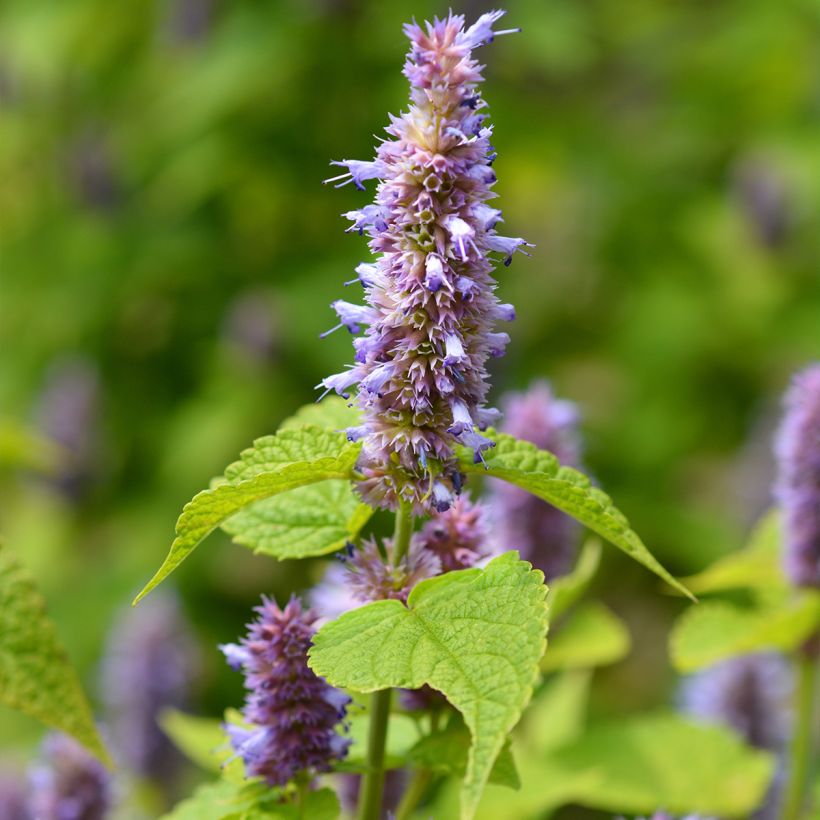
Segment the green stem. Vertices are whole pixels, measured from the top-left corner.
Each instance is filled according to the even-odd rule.
[[[384,689],[373,693],[371,697],[370,720],[367,755],[367,768],[360,788],[359,807],[359,820],[380,820],[384,782],[384,754],[386,742],[392,690]]]
[[[432,772],[426,769],[420,769],[415,771],[403,795],[396,812],[396,820],[408,820],[426,792],[428,787],[432,780]]]
[[[786,790],[782,820],[800,820],[804,804],[812,755],[812,747],[814,696],[816,686],[818,669],[818,657],[806,647],[798,651],[796,662],[796,682],[793,721],[793,734],[790,751],[789,764],[789,778]]]
[[[393,541],[393,565],[398,566],[407,553],[409,546],[413,530],[413,519],[412,508],[407,505],[401,504],[396,514],[395,527]]]

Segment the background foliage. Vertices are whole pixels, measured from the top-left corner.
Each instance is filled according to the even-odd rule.
[[[315,384],[350,358],[348,338],[317,339],[334,321],[328,305],[366,252],[362,239],[345,236],[339,213],[362,204],[361,194],[322,188],[331,158],[370,156],[374,136],[406,98],[401,22],[447,10],[425,0],[410,4],[330,0],[6,1],[0,9],[0,419],[29,423],[65,443],[70,457],[49,480],[18,471],[1,474],[0,531],[38,580],[66,644],[92,691],[108,617],[132,598],[164,556],[179,508],[242,449],[310,399]],[[509,21],[524,31],[484,51],[497,150],[498,191],[509,231],[536,243],[535,256],[500,271],[500,294],[519,308],[507,357],[494,368],[495,395],[543,375],[583,409],[587,464],[659,559],[679,576],[693,573],[738,545],[769,499],[771,427],[789,373],[818,355],[820,226],[820,47],[820,6],[813,0],[670,4],[657,0],[509,0]],[[594,679],[593,712],[616,714],[670,703],[672,680],[664,636],[682,601],[660,594],[656,578],[609,549],[597,591],[631,626],[632,654]],[[216,535],[175,578],[205,647],[235,637],[261,589],[282,595],[315,579],[319,564],[274,563]],[[200,693],[203,713],[240,702],[239,683],[209,651]],[[41,732],[35,723],[0,711],[2,754],[25,756]],[[477,2],[452,5],[474,16],[487,6]]]

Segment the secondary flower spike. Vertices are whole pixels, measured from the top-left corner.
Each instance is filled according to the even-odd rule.
[[[231,668],[244,671],[248,694],[242,716],[255,728],[227,725],[226,730],[237,753],[244,760],[247,775],[263,777],[271,785],[283,786],[300,772],[312,774],[329,770],[332,762],[345,757],[350,741],[337,733],[337,725],[344,720],[349,698],[316,675],[307,665],[307,654],[313,634],[316,617],[312,611],[303,611],[299,600],[293,597],[282,611],[272,599],[263,597],[263,603],[255,609],[260,617],[249,626],[248,636],[239,643],[220,646]]]
[[[493,442],[478,432],[496,421],[498,412],[484,406],[488,388],[487,358],[502,355],[509,336],[495,329],[497,323],[514,319],[514,309],[495,298],[494,254],[501,254],[506,265],[526,241],[498,235],[495,229],[502,213],[486,203],[493,198],[495,152],[490,142],[492,132],[478,86],[483,77],[471,50],[506,32],[493,29],[504,12],[496,11],[482,15],[474,25],[466,28],[463,16],[453,14],[422,26],[412,23],[404,28],[412,44],[403,70],[411,85],[410,107],[385,129],[391,138],[381,143],[374,161],[338,161],[347,171],[327,181],[364,188],[365,181],[379,179],[375,203],[345,214],[357,232],[367,233],[376,261],[358,266],[358,279],[365,288],[364,306],[338,301],[333,304],[341,326],[361,335],[354,340],[355,364],[345,372],[323,379],[322,386],[346,397],[355,384],[364,422],[348,431],[349,438],[363,441],[359,489],[370,504],[394,509],[401,500],[422,513],[447,510],[462,488],[453,447],[459,443],[473,449],[477,461]]]
[[[776,495],[783,511],[785,530],[784,564],[787,575],[795,585],[820,587],[820,363],[815,363],[797,375],[785,397],[785,413],[776,441],[776,451],[779,467]]]
[[[566,574],[573,567],[578,539],[578,527],[575,521],[561,511],[518,487],[495,479],[491,488],[491,517],[499,550],[515,549],[550,579]],[[536,381],[525,392],[512,392],[501,398],[505,418],[502,431],[554,453],[563,466],[579,467],[581,455],[580,438],[577,431],[578,409],[572,402],[556,398],[547,381]]]

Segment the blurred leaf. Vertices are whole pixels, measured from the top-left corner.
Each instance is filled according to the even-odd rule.
[[[539,449],[532,444],[501,433],[491,433],[497,445],[485,454],[486,466],[473,463],[472,451],[461,456],[461,465],[464,472],[482,475],[486,473],[514,484],[544,500],[576,519],[619,548],[681,592],[691,598],[691,593],[662,567],[631,528],[627,519],[612,503],[611,499],[602,491],[592,486],[590,480],[577,470],[561,466],[553,454]]]
[[[521,733],[525,740],[526,752],[524,756],[529,757],[531,752],[540,754],[551,750],[577,738],[581,734],[585,722],[591,677],[591,672],[587,669],[563,671],[551,677],[537,693],[528,709],[521,728]]]
[[[240,459],[225,470],[225,478],[227,482],[201,492],[186,505],[176,525],[177,536],[162,566],[136,598],[135,604],[174,571],[207,535],[226,520],[247,506],[282,492],[329,479],[348,479],[361,446],[348,443],[344,435],[327,432],[315,427],[305,427],[298,430],[288,430],[257,440],[253,447],[243,452]]]
[[[577,740],[555,751],[547,760],[544,779],[549,780],[548,772],[571,779],[586,771],[598,778],[577,791],[576,801],[585,806],[611,812],[652,813],[660,806],[672,814],[693,813],[726,817],[745,817],[760,804],[773,774],[775,762],[771,754],[746,747],[734,733],[721,727],[697,724],[675,714],[659,713],[591,728]]]
[[[550,582],[547,600],[550,611],[551,620],[554,621],[565,612],[585,593],[599,566],[602,546],[600,541],[596,538],[588,538],[584,544],[577,562],[571,573],[554,579]]]
[[[0,702],[75,738],[109,766],[110,760],[97,731],[93,715],[78,678],[58,638],[54,624],[46,615],[45,604],[33,581],[20,565],[7,546],[0,542]]]
[[[0,468],[22,468],[45,474],[53,474],[62,462],[66,460],[69,454],[56,443],[9,419],[0,419]]]
[[[247,782],[242,760],[236,756],[224,728],[225,722],[241,725],[247,725],[238,711],[231,709],[226,710],[224,720],[195,716],[173,709],[164,709],[157,720],[161,728],[174,744],[189,760],[207,771],[220,772],[223,778],[241,785]]]
[[[253,803],[243,796],[242,791],[239,785],[226,780],[219,780],[199,786],[192,795],[175,806],[173,810],[164,816],[162,820],[224,820],[242,817],[242,812],[252,807]]]
[[[470,733],[460,718],[446,728],[428,735],[417,742],[408,752],[407,760],[412,766],[430,770],[440,774],[453,775],[463,779],[465,775],[471,741]],[[488,782],[514,789],[520,788],[520,782],[508,740],[501,749],[489,775]]]
[[[753,532],[748,545],[744,549],[723,557],[702,572],[684,579],[685,585],[696,594],[705,594],[743,588],[750,588],[770,592],[773,587],[786,589],[787,583],[780,564],[779,555],[782,536],[780,516],[778,510],[771,510],[759,523]]]
[[[692,672],[728,658],[760,650],[777,649],[788,652],[802,643],[820,623],[820,593],[801,591],[791,600],[777,606],[756,606],[742,607],[726,602],[708,602],[689,609],[678,619],[670,635],[670,653],[673,664],[680,672]]]
[[[484,568],[454,572],[418,583],[411,593],[406,607],[396,600],[378,601],[348,613],[320,628],[309,656],[311,668],[335,686],[366,692],[392,687],[419,688],[426,683],[441,692],[461,712],[473,738],[462,793],[461,816],[472,817],[495,760],[530,697],[544,647],[547,622],[543,576],[511,552],[494,559]]]
[[[418,741],[421,733],[416,721],[407,715],[393,713],[390,717],[385,756],[385,766],[390,769],[403,767],[407,753]],[[349,736],[352,742],[346,757],[334,766],[334,770],[343,772],[362,773],[366,770],[366,758],[370,719],[369,712],[349,714]]]
[[[562,669],[590,668],[615,663],[627,655],[631,645],[630,635],[624,623],[600,602],[592,601],[582,604],[566,617],[566,621],[553,628],[547,650],[541,662],[542,671],[547,672]]]

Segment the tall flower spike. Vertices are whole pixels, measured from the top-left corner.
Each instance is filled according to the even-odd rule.
[[[574,564],[579,528],[566,514],[523,490],[495,479],[492,483],[490,503],[497,547],[501,550],[519,549],[521,557],[543,571],[548,580],[566,574]],[[555,454],[563,465],[578,467],[580,463],[580,442],[576,427],[578,416],[577,408],[572,402],[556,399],[547,381],[537,381],[525,392],[507,394],[502,400],[505,422],[500,428],[505,432]]]
[[[785,412],[776,440],[776,453],[779,465],[776,495],[783,511],[785,530],[784,569],[794,585],[820,587],[820,363],[816,363],[796,375],[784,401]]]
[[[80,820],[103,820],[108,817],[112,804],[112,791],[109,775],[104,766],[72,738],[64,734],[54,733],[47,736],[43,744],[40,761],[31,768],[29,776],[31,791],[31,814],[38,820],[64,820],[68,818]]]
[[[347,160],[337,163],[348,171],[328,181],[340,186],[351,182],[359,189],[369,179],[379,179],[375,204],[347,214],[355,231],[368,234],[376,262],[356,269],[365,288],[365,306],[334,302],[340,325],[365,334],[356,340],[354,368],[322,381],[324,388],[347,396],[350,386],[358,384],[357,401],[363,412],[363,424],[347,432],[352,440],[363,440],[359,489],[369,504],[394,509],[401,502],[412,505],[418,514],[449,508],[462,485],[453,447],[460,442],[473,450],[478,461],[493,441],[478,433],[497,416],[483,406],[489,388],[485,364],[489,357],[502,355],[509,336],[494,331],[495,323],[513,319],[514,310],[496,299],[492,253],[501,253],[506,263],[528,244],[523,239],[498,236],[495,231],[501,213],[487,205],[496,178],[491,166],[495,157],[478,84],[482,81],[481,66],[472,58],[471,50],[508,31],[493,30],[503,11],[483,14],[474,25],[466,28],[463,16],[453,14],[422,27],[414,23],[404,28],[412,44],[403,70],[411,85],[411,107],[386,128],[391,138],[380,145],[374,162]]]
[[[248,636],[239,643],[220,646],[231,668],[244,671],[246,687],[249,691],[243,713],[246,720],[255,726],[251,729],[228,724],[226,730],[237,753],[244,760],[247,775],[263,777],[270,785],[283,786],[300,773],[312,774],[329,770],[333,761],[344,757],[351,742],[337,733],[337,725],[344,720],[349,698],[317,676],[307,665],[307,654],[313,634],[316,617],[312,611],[303,611],[299,600],[293,596],[283,611],[274,600],[263,597],[263,603],[255,609],[260,617],[249,626]]]

